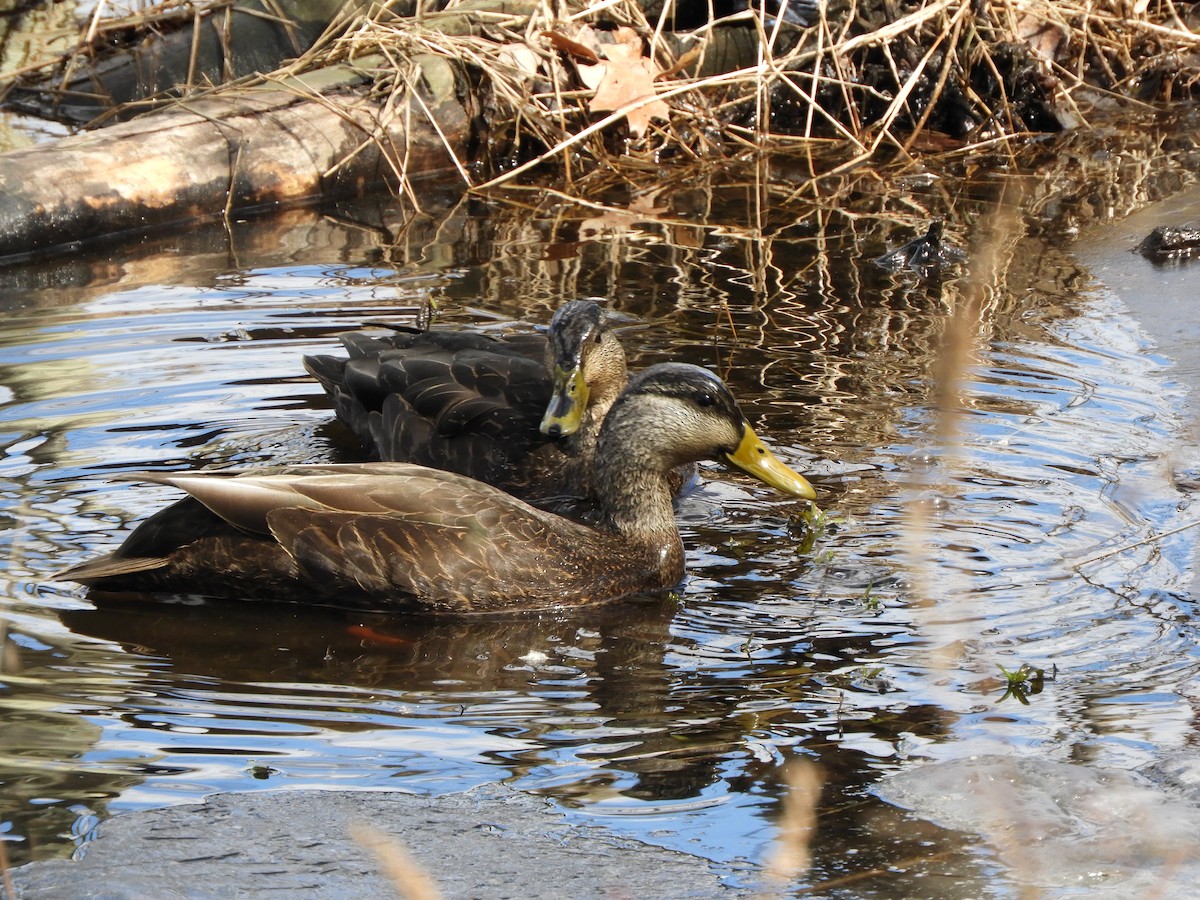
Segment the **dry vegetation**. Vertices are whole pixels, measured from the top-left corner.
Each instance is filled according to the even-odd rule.
[[[739,13],[695,16],[711,4],[665,0],[590,0],[447,0],[439,11],[413,15],[413,4],[404,0],[369,7],[363,16],[348,2],[323,39],[270,80],[348,60],[372,72],[376,92],[395,99],[384,110],[397,111],[419,76],[413,60],[430,53],[455,62],[475,117],[477,144],[456,152],[464,179],[475,184],[507,182],[535,167],[554,167],[567,177],[600,169],[637,181],[668,166],[717,165],[768,150],[800,151],[814,174],[835,174],[865,162],[1007,151],[1018,138],[1085,127],[1114,110],[1153,108],[1195,96],[1200,79],[1200,18],[1195,5],[1154,0],[791,0],[781,16],[778,0],[755,0]],[[193,24],[229,36],[229,0],[194,3],[172,0],[144,10],[138,18],[101,19],[98,13],[83,24],[79,44],[53,65],[49,88],[55,91],[117,44],[127,47]],[[196,44],[192,44],[184,93],[212,87],[194,76]],[[270,17],[273,4],[267,2],[246,14]]]
[[[600,168],[638,178],[638,172],[659,172],[664,164],[712,163],[800,145],[816,170],[829,174],[874,159],[989,151],[1024,136],[1083,127],[1113,108],[1146,107],[1194,96],[1200,73],[1200,40],[1171,2],[1059,2],[1052,0],[917,3],[833,0],[807,9],[811,24],[800,24],[753,9],[678,31],[673,0],[648,17],[655,4],[613,0],[582,5],[451,1],[443,12],[417,18],[376,11],[303,61],[304,66],[382,53],[379,88],[407,87],[405,62],[420,53],[437,54],[460,62],[473,81],[487,177],[495,184],[551,162],[570,174]]]

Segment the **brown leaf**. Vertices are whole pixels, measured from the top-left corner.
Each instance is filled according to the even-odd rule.
[[[642,47],[642,39],[638,33],[633,29],[627,26],[622,26],[610,33],[613,43],[625,46],[636,55],[640,56]]]
[[[1024,15],[1018,20],[1016,28],[1018,37],[1026,43],[1039,57],[1048,62],[1054,62],[1060,57],[1060,50],[1065,49],[1068,37],[1066,29],[1060,24],[1048,21],[1032,15]]]
[[[606,73],[607,67],[603,64],[596,65],[578,65],[577,68],[581,80],[585,86],[594,91],[598,88],[603,81]]]
[[[588,108],[594,112],[614,111],[628,104],[643,100],[647,101],[626,115],[631,132],[640,137],[645,134],[652,118],[669,119],[669,107],[663,100],[655,99],[654,83],[659,68],[653,60],[642,56],[640,47],[623,42],[602,46],[608,61],[597,67],[580,67],[581,78],[590,86],[596,75],[596,69],[603,70]],[[585,74],[584,68],[593,70]]]

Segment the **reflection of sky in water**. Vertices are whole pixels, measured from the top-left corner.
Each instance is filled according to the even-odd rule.
[[[281,608],[149,604],[98,614],[67,585],[37,587],[49,572],[115,545],[129,526],[173,495],[166,489],[106,481],[105,475],[152,466],[234,465],[326,459],[348,452],[298,365],[301,353],[331,348],[333,333],[438,298],[455,319],[485,276],[478,266],[392,268],[278,263],[240,270],[222,256],[196,287],[145,285],[75,288],[0,322],[0,370],[12,396],[0,412],[0,481],[10,578],[1,601],[26,667],[0,695],[4,718],[24,725],[0,736],[3,808],[22,810],[15,829],[63,833],[81,816],[194,800],[210,791],[321,787],[452,791],[499,779],[559,800],[576,817],[719,860],[758,856],[778,800],[781,764],[797,755],[819,759],[826,770],[829,823],[854,848],[860,795],[875,776],[911,759],[996,751],[1069,757],[1081,748],[1104,765],[1134,766],[1186,741],[1191,718],[1180,685],[1193,677],[1196,640],[1180,594],[1190,551],[1187,535],[1075,571],[1078,561],[1183,521],[1165,457],[1176,437],[1178,397],[1119,305],[1095,299],[1084,316],[1049,323],[1047,336],[1003,315],[970,373],[956,451],[933,453],[927,359],[911,345],[903,357],[871,346],[898,321],[923,338],[945,314],[935,303],[895,304],[886,329],[868,327],[873,308],[818,290],[779,311],[780,331],[745,315],[740,338],[763,346],[725,347],[729,378],[754,423],[788,460],[813,461],[831,523],[811,553],[799,553],[795,506],[737,477],[719,474],[680,508],[692,568],[681,601],[637,602],[612,613],[503,624],[416,625]],[[712,365],[708,314],[675,311],[668,293],[628,304],[652,325],[625,337],[638,364],[675,354]],[[1060,671],[1030,705],[998,704],[1000,670],[1027,663]],[[617,298],[644,286],[643,271],[671,267],[645,258],[612,278]],[[519,315],[522,299],[513,288],[507,305],[488,299],[490,313]],[[926,520],[917,567],[910,540],[914,513]],[[820,366],[796,361],[816,333]]]

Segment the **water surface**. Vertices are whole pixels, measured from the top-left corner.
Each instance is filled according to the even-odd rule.
[[[1183,387],[1122,299],[1103,290],[1065,249],[1059,221],[1030,212],[1000,244],[1002,278],[974,313],[955,274],[936,285],[874,266],[872,258],[923,231],[922,198],[859,198],[873,212],[759,206],[750,190],[684,190],[639,213],[609,212],[432,199],[419,217],[387,205],[300,212],[0,270],[0,506],[7,521],[0,601],[15,663],[0,688],[0,831],[15,862],[81,852],[98,822],[118,812],[195,801],[211,792],[316,788],[395,789],[437,794],[497,781],[549,797],[577,818],[715,860],[734,884],[770,850],[790,761],[819,762],[824,783],[812,881],[849,896],[1004,894],[1025,877],[998,846],[941,827],[875,795],[879,778],[925,763],[991,756],[1136,771],[1191,745],[1198,657],[1189,582],[1195,538],[1188,532],[1089,562],[1097,554],[1155,536],[1195,516],[1175,478],[1190,449]],[[673,357],[710,366],[725,376],[755,426],[788,462],[811,473],[829,522],[813,535],[796,503],[715,467],[680,512],[691,577],[678,597],[640,598],[613,609],[504,621],[437,623],[261,603],[153,602],[97,608],[77,586],[52,581],[53,571],[114,548],[136,522],[174,497],[169,489],[110,480],[129,471],[355,458],[357,450],[300,366],[301,355],[336,348],[336,334],[372,319],[523,329],[544,321],[562,300],[599,296],[621,322],[634,367]],[[984,241],[996,191],[980,190],[952,237],[967,248]],[[1003,669],[1044,669],[1045,687],[1022,703],[1005,695]],[[961,386],[945,401],[946,372]]]

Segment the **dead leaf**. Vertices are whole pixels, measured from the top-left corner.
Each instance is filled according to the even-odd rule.
[[[581,80],[588,89],[595,91],[604,79],[606,72],[606,65],[602,64],[595,65],[578,65],[577,68]]]
[[[669,119],[669,105],[655,97],[654,80],[660,70],[653,60],[641,55],[640,43],[636,46],[624,42],[602,45],[601,50],[607,61],[597,66],[579,66],[580,76],[585,84],[596,91],[588,106],[592,112],[614,111],[634,102],[646,100],[626,115],[631,132],[639,137],[644,136],[652,118]]]
[[[639,56],[641,55],[642,39],[638,33],[633,29],[627,26],[622,26],[610,33],[613,44],[619,44],[627,47]]]
[[[1016,27],[1018,37],[1026,43],[1036,55],[1048,62],[1057,61],[1061,49],[1065,48],[1068,37],[1067,29],[1060,24],[1051,22],[1027,13],[1018,20]]]

